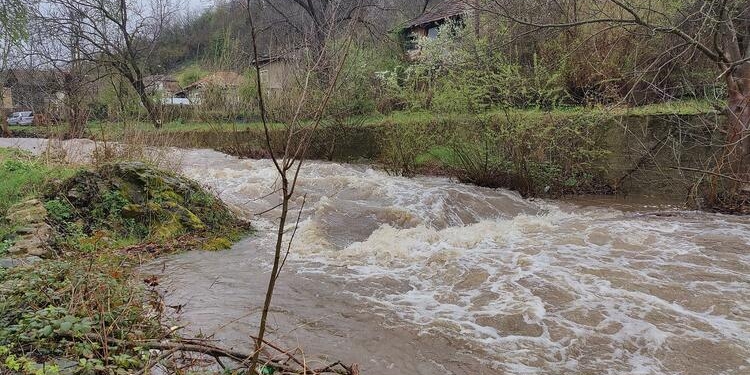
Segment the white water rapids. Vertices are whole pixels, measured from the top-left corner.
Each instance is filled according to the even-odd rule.
[[[750,374],[750,222],[749,218],[665,209],[631,208],[627,210],[548,201],[528,201],[511,192],[462,185],[443,178],[400,178],[363,166],[313,162],[304,165],[295,210],[306,196],[301,222],[275,298],[271,322],[271,340],[305,349],[311,361],[325,354],[345,362],[359,362],[363,374],[672,374],[693,375]],[[209,150],[168,150],[183,173],[216,191],[229,205],[253,220],[258,233],[222,253],[192,252],[160,259],[144,271],[158,275],[169,305],[183,305],[178,319],[192,332],[213,336],[226,346],[249,350],[267,280],[275,229],[274,213],[252,216],[277,204],[275,171],[269,161],[241,160]],[[43,148],[42,141],[25,140],[14,143],[23,148]]]

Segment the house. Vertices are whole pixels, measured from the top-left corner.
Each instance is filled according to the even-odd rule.
[[[175,94],[175,97],[189,99],[191,103],[197,105],[204,104],[211,105],[218,102],[226,104],[236,104],[241,101],[240,94],[240,89],[247,84],[247,78],[234,72],[226,71],[220,71],[211,74],[187,86]]]
[[[162,98],[171,98],[183,90],[177,80],[173,77],[168,75],[152,75],[143,78],[143,80],[146,87],[146,91],[149,95],[158,96]]]
[[[410,61],[415,59],[420,55],[419,38],[428,38],[432,39],[437,38],[439,29],[445,22],[454,21],[462,22],[467,12],[472,11],[472,6],[465,0],[444,0],[438,2],[430,8],[417,17],[408,22],[407,26],[403,28],[402,34],[406,42],[405,47],[407,57]]]
[[[24,69],[9,69],[1,74],[2,80],[2,104],[4,109],[19,110],[30,110],[36,112],[46,112],[54,109],[60,106],[60,101],[59,96],[62,89],[62,78],[56,71],[46,70]]]
[[[296,67],[294,64],[294,59],[288,55],[277,55],[273,56],[265,56],[258,59],[260,74],[261,85],[270,93],[288,88],[295,76]]]

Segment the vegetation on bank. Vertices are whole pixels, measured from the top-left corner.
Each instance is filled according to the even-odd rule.
[[[94,373],[122,374],[145,371],[157,361],[159,356],[140,343],[167,338],[173,332],[162,326],[163,305],[151,287],[159,283],[155,278],[140,279],[136,271],[138,266],[161,253],[203,248],[211,250],[224,249],[249,230],[248,226],[239,220],[215,197],[193,182],[137,162],[122,162],[102,165],[96,168],[77,168],[15,150],[0,149],[0,189],[1,237],[0,260],[21,262],[10,269],[0,267],[0,371],[23,374]],[[43,202],[47,224],[53,229],[48,260],[9,254],[20,231],[12,210],[17,210],[31,197]]]
[[[559,107],[553,110],[529,109],[496,110],[478,113],[440,113],[425,111],[399,111],[377,116],[359,116],[325,121],[315,134],[307,156],[315,159],[374,163],[391,172],[404,175],[437,174],[452,176],[462,181],[485,186],[515,189],[528,196],[555,196],[563,194],[598,194],[615,192],[621,187],[618,180],[608,173],[613,146],[610,138],[616,128],[626,132],[625,119],[644,124],[656,118],[663,118],[667,122],[680,123],[683,118],[710,117],[719,114],[711,101],[680,101],[632,108],[604,108]],[[89,137],[166,146],[210,148],[245,157],[268,157],[263,131],[258,123],[169,123],[157,131],[146,123],[115,124],[98,122],[90,124]],[[282,148],[283,125],[276,123],[271,126],[272,144]],[[677,132],[691,132],[680,125],[674,127]]]
[[[521,109],[516,108],[496,109],[480,113],[462,112],[451,112],[447,113],[425,110],[412,110],[396,111],[385,114],[365,114],[341,117],[334,121],[340,124],[354,124],[364,126],[379,126],[387,124],[403,126],[437,120],[470,121],[479,116],[490,116],[512,113],[524,121],[534,121],[544,117],[579,116],[585,114],[619,116],[645,116],[668,115],[682,116],[691,115],[701,115],[718,111],[721,107],[721,103],[707,100],[676,100],[666,102],[633,107],[623,106],[599,106],[595,107],[563,106],[550,109],[531,108]],[[177,119],[165,122],[160,129],[155,129],[151,123],[135,120],[119,121],[107,121],[95,120],[88,123],[84,135],[91,138],[111,140],[121,140],[124,135],[134,131],[152,133],[170,133],[203,131],[230,132],[262,129],[262,123],[251,112],[234,119]],[[48,126],[9,126],[15,137],[50,137],[64,135],[66,130],[66,123]],[[272,129],[283,129],[284,124],[280,122],[273,122],[269,124]]]

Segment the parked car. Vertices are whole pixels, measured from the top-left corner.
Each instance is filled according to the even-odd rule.
[[[13,112],[7,119],[8,125],[32,125],[34,122],[34,117],[33,112],[29,111],[25,111],[23,112]]]

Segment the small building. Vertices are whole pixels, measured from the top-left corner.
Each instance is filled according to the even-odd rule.
[[[55,71],[47,70],[25,69],[11,69],[1,73],[2,81],[2,105],[4,109],[19,110],[28,110],[36,112],[46,112],[58,107],[60,103],[58,96],[62,89],[62,79],[60,74]]]
[[[247,78],[234,72],[226,71],[220,71],[211,74],[185,87],[174,95],[176,97],[189,99],[192,104],[200,105],[201,104],[211,105],[221,101],[225,104],[236,104],[240,102],[240,89],[247,84]]]
[[[275,56],[267,56],[259,58],[258,60],[260,67],[260,75],[261,85],[269,92],[279,91],[289,87],[295,76],[296,67],[295,67],[293,58],[286,55],[277,55]]]
[[[162,98],[173,98],[178,93],[182,91],[182,89],[178,81],[174,77],[167,75],[152,75],[144,78],[144,84],[146,87],[146,92],[150,95],[158,96]]]
[[[439,29],[445,23],[451,21],[462,21],[468,11],[472,10],[471,5],[465,0],[444,0],[438,2],[423,13],[417,17],[409,21],[407,25],[402,31],[405,42],[405,49],[408,60],[413,60],[419,57],[420,52],[419,43],[419,39],[424,38],[428,38],[432,39],[437,38]]]

